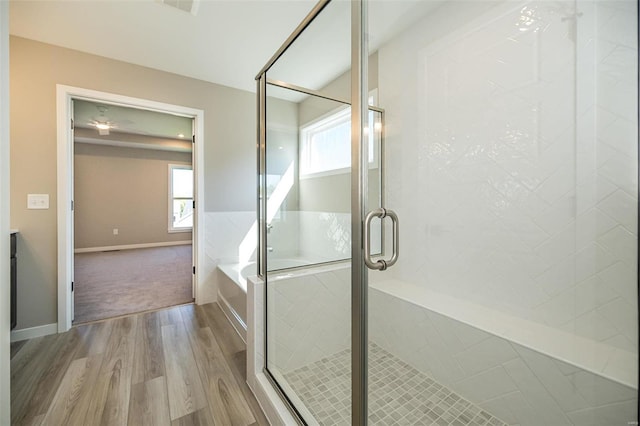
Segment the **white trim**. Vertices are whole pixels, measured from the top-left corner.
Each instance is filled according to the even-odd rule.
[[[246,325],[240,316],[221,293],[218,290],[217,295],[217,300],[218,304],[225,315],[233,327],[246,345],[247,326]]]
[[[270,368],[270,372],[275,380],[282,389],[283,393],[288,397],[291,403],[296,409],[300,415],[305,421],[308,426],[319,426],[319,424],[304,402],[300,398],[294,389],[290,386],[285,378],[277,368]]]
[[[100,252],[104,251],[125,250],[146,248],[161,247],[184,245],[192,245],[192,240],[185,240],[183,241],[157,242],[153,243],[145,243],[124,245],[110,246],[96,247],[82,248],[74,249],[74,253],[81,253]]]
[[[0,1],[0,234],[3,238],[0,243],[0,314],[0,365],[0,425],[9,425],[11,420],[10,373],[10,278],[10,254],[8,233],[10,228],[9,217],[10,195],[10,168],[9,149],[10,142],[9,95],[9,2]]]
[[[247,363],[246,367],[247,375],[247,383],[263,411],[270,424],[277,425],[294,425],[298,424],[271,383],[263,373],[264,365],[264,309],[264,283],[259,277],[254,276],[247,278]]]
[[[170,229],[166,231],[170,234],[185,233],[190,233],[192,232],[192,228],[177,228],[172,230]]]
[[[71,99],[81,99],[148,110],[193,118],[194,122],[194,134],[197,142],[194,151],[193,168],[196,174],[195,183],[196,210],[194,219],[193,248],[193,259],[196,270],[193,285],[193,293],[196,304],[201,304],[200,295],[205,292],[200,288],[205,284],[200,278],[198,265],[203,265],[203,251],[198,248],[204,240],[204,222],[199,226],[199,219],[204,213],[203,204],[204,171],[203,163],[204,119],[204,110],[198,109],[87,89],[57,84],[57,96],[57,200],[58,242],[57,246],[58,258],[58,332],[64,332],[70,329],[72,324],[72,313],[70,281],[73,276],[72,265],[73,249],[71,207],[72,183],[71,179],[72,149],[70,122],[72,116]]]
[[[332,169],[327,171],[317,172],[311,173],[299,176],[299,180],[303,180],[319,178],[336,175],[342,175],[351,173],[351,167],[347,167],[345,168]],[[379,169],[378,161],[369,162],[369,170]]]
[[[192,234],[194,243],[193,250],[194,267],[196,272],[194,276],[194,287],[193,292],[196,305],[211,302],[204,299],[205,274],[200,274],[197,265],[204,266],[204,230],[205,226],[204,215],[204,117],[204,110],[195,110],[193,129],[195,141],[192,157],[192,165],[195,175],[194,188],[196,204],[196,214],[194,218],[194,227],[195,233]]]
[[[249,385],[250,388],[268,420],[270,424],[277,425],[296,425],[300,424],[293,417],[277,392],[264,373],[260,372],[254,376],[253,380]]]
[[[15,342],[44,336],[58,333],[58,323],[52,323],[39,326],[22,329],[15,330],[11,331],[10,341]]]

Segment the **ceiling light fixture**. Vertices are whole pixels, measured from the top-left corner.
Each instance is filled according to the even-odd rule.
[[[101,136],[105,136],[110,134],[111,125],[107,124],[109,123],[98,122],[94,124],[96,125],[95,126],[98,130],[99,135]]]
[[[180,138],[184,138],[184,134],[183,133],[179,133],[178,136]]]

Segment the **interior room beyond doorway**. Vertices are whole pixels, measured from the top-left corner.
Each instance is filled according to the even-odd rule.
[[[74,129],[73,182],[74,299],[74,324],[193,302],[193,268],[194,186],[192,140],[193,118],[84,100],[73,100]]]

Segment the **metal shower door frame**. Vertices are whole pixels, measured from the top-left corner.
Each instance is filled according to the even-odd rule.
[[[352,425],[366,425],[368,416],[367,396],[368,392],[368,271],[364,259],[364,244],[363,231],[366,212],[368,189],[367,181],[368,169],[368,144],[364,137],[369,112],[368,99],[368,46],[366,34],[367,28],[367,0],[351,0],[351,7],[351,228],[352,232],[351,259],[351,355]],[[265,285],[264,327],[265,361],[267,353],[266,347],[267,343],[267,276],[266,169],[267,165],[266,150],[266,104],[267,72],[332,0],[320,0],[316,5],[256,76],[258,96],[257,107],[257,165],[259,170],[257,184],[258,258],[258,273]],[[289,408],[303,424],[301,416],[270,373],[265,363],[264,372]],[[383,111],[377,108],[370,108],[377,111]]]

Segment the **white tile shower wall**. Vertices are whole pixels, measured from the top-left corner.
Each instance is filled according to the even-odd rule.
[[[578,2],[481,3],[449,2],[379,49],[379,98],[386,111],[387,169],[387,207],[397,210],[401,219],[402,256],[392,272],[399,279],[610,344],[628,350],[637,351],[636,260],[637,154],[635,1]]]
[[[601,257],[597,259],[601,267],[595,269],[589,278],[600,284],[593,292],[592,309],[563,327],[575,326],[576,333],[591,337],[594,329],[589,326],[590,317],[595,317],[611,331],[598,337],[615,346],[637,351],[638,347],[637,286],[637,207],[638,203],[637,160],[638,156],[637,129],[637,67],[638,54],[637,37],[637,1],[596,2],[595,11],[596,21],[594,38],[597,64],[596,69],[597,162],[588,177],[595,180],[597,187],[606,188],[595,197],[593,209],[607,218],[607,226],[598,226],[592,236],[593,243],[605,253],[605,262]],[[603,298],[603,287],[607,293]]]
[[[374,343],[496,416],[510,424],[525,426],[554,425],[624,425],[637,420],[637,391],[496,336],[405,301],[376,289],[371,289],[369,294],[370,306],[370,340]]]
[[[268,358],[270,363],[284,373],[314,362],[346,349],[350,347],[350,268],[345,267],[331,270],[281,278],[270,275],[267,293],[269,310],[267,319],[269,346]]]
[[[310,211],[299,211],[300,227],[299,240],[300,256],[315,262],[324,262],[333,260],[350,258],[351,254],[351,219],[349,213],[322,212]]]
[[[204,255],[204,265],[201,265],[201,273],[204,277],[206,295],[203,296],[203,304],[217,300],[218,278],[217,266],[221,264],[238,262],[240,246],[244,240],[248,248],[247,259],[255,258],[256,235],[252,228],[256,220],[256,213],[252,211],[239,211],[235,212],[205,212],[204,224],[205,228]]]
[[[255,380],[256,375],[262,373],[265,363],[265,355],[264,350],[265,346],[264,297],[264,284],[262,280],[257,277],[247,279],[247,379],[253,390],[257,384]]]
[[[272,251],[268,252],[268,259],[288,259],[300,257],[299,240],[300,231],[299,216],[299,212],[295,211],[286,211],[281,214],[279,219],[272,220],[270,229],[267,234],[267,246],[271,247]]]
[[[350,213],[308,211],[299,211],[300,230],[299,235],[299,243],[300,256],[315,263],[347,259],[351,258],[351,217]],[[371,247],[372,253],[379,253],[382,234],[379,227],[380,222],[375,218],[371,227]]]

